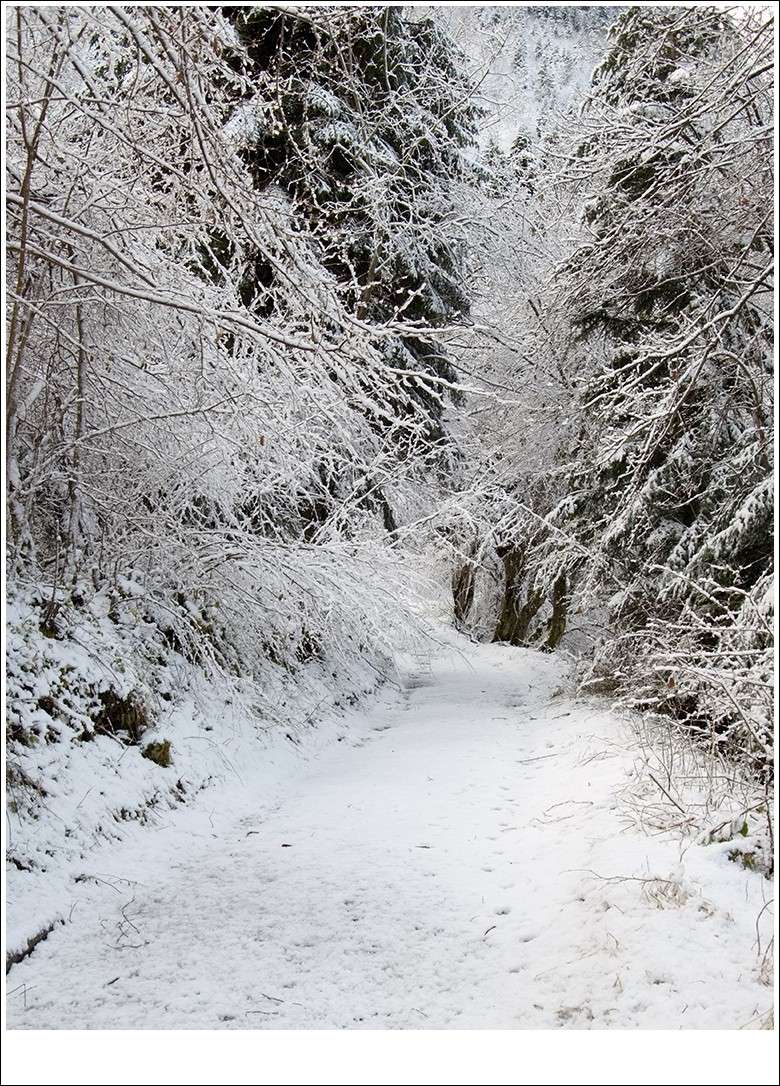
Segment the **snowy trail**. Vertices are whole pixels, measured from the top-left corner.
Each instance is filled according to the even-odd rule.
[[[668,835],[646,836],[629,825],[618,797],[633,761],[630,741],[617,719],[562,694],[557,662],[539,654],[495,646],[469,647],[469,660],[451,652],[410,678],[404,700],[373,707],[333,745],[311,760],[277,805],[268,809],[250,789],[182,812],[168,824],[90,856],[83,869],[100,881],[74,881],[71,921],[57,928],[9,975],[9,1028],[501,1028],[706,1027],[737,1028],[767,1012],[772,996],[756,973],[755,920],[769,888],[761,876],[729,862],[721,846],[693,847],[681,858],[681,843]]]

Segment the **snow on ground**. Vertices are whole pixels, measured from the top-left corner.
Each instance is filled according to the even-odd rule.
[[[275,791],[259,780],[227,783],[116,843],[94,848],[70,880],[61,908],[67,920],[10,972],[8,1028],[604,1028],[736,1028],[760,1023],[771,1007],[771,990],[759,980],[756,920],[772,890],[762,875],[728,860],[728,844],[694,845],[673,831],[647,836],[633,826],[621,799],[635,765],[636,743],[625,724],[592,703],[575,702],[567,695],[560,661],[529,650],[471,645],[463,639],[428,663],[409,658],[403,697],[390,692],[353,716],[324,749],[298,750],[298,771]],[[759,924],[771,930],[768,908]]]
[[[140,832],[147,848],[146,826],[164,825],[174,812],[217,784],[234,790],[248,784],[268,802],[300,771],[302,749],[311,755],[334,740],[345,706],[369,698],[377,683],[377,664],[352,652],[337,660],[319,656],[298,668],[265,660],[262,670],[252,674],[251,661],[244,661],[245,677],[210,672],[160,643],[160,626],[144,621],[130,593],[119,620],[109,618],[106,593],[95,595],[88,608],[62,606],[59,637],[44,635],[40,608],[29,593],[8,603],[7,671],[8,743],[7,866],[11,907],[6,928],[8,954],[23,952],[28,940],[69,914],[72,885],[97,844],[108,842],[114,847]],[[98,731],[99,691],[132,696],[148,711],[148,727],[133,744],[120,728]],[[170,765],[161,765],[143,756],[148,741],[170,743]]]

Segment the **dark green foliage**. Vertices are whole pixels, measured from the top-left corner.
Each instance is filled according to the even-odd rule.
[[[408,328],[397,335],[384,334],[375,341],[389,363],[403,370],[418,370],[454,383],[455,373],[442,349],[412,327],[434,328],[463,319],[469,309],[460,278],[461,245],[450,224],[453,209],[446,186],[461,170],[460,150],[472,139],[475,117],[453,46],[431,19],[409,19],[400,8],[375,7],[333,11],[301,8],[294,13],[262,8],[226,8],[249,52],[251,78],[259,89],[257,131],[246,157],[259,190],[278,186],[292,199],[301,227],[315,235],[322,264],[340,285],[346,304],[357,320],[375,325],[402,321]],[[442,395],[425,381],[409,380],[405,391],[410,395],[409,423],[424,421],[429,442],[441,440]],[[256,280],[258,296],[269,286],[273,273],[264,267]]]
[[[705,729],[731,726],[740,697],[755,699],[762,686],[770,633],[766,618],[768,579],[772,570],[771,417],[770,221],[771,183],[765,140],[771,97],[750,72],[761,64],[745,55],[753,32],[740,37],[736,26],[712,8],[678,9],[632,8],[617,20],[606,59],[594,76],[591,135],[578,151],[593,179],[586,218],[591,237],[559,268],[558,279],[572,335],[588,364],[579,399],[582,421],[581,437],[569,451],[568,501],[557,521],[576,543],[564,560],[592,602],[595,587],[608,604],[609,626],[621,639],[604,644],[601,658],[646,689],[657,683],[647,702]],[[560,566],[560,538],[550,540],[550,572]],[[735,84],[746,101],[751,107],[735,111]]]
[[[690,98],[695,92],[670,80],[670,76],[685,63],[694,62],[716,50],[722,43],[723,34],[728,32],[729,21],[725,15],[710,7],[700,6],[701,17],[691,15],[691,8],[667,8],[662,11],[655,7],[638,5],[624,10],[610,29],[610,45],[604,59],[594,73],[593,81],[594,95],[611,105],[624,105],[633,102],[671,102],[683,96]]]

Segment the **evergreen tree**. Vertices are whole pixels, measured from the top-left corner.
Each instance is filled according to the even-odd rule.
[[[512,171],[518,185],[531,193],[533,192],[538,167],[530,138],[526,133],[521,131],[517,134],[510,147],[509,155]]]
[[[455,48],[431,18],[410,18],[398,7],[349,9],[226,9],[250,54],[250,75],[258,91],[255,101],[256,133],[248,158],[259,189],[278,186],[293,199],[298,219],[319,241],[321,263],[340,285],[345,303],[356,320],[377,328],[376,341],[388,364],[421,375],[405,382],[415,417],[410,421],[429,447],[443,440],[442,417],[446,389],[457,378],[444,349],[426,330],[461,322],[469,310],[461,278],[461,247],[448,185],[461,171],[461,151],[472,139],[475,117]],[[267,286],[272,270],[258,267],[257,280]]]
[[[757,754],[764,757],[768,724],[765,705],[752,721],[734,707],[768,669],[769,626],[755,617],[767,612],[772,555],[771,458],[771,178],[767,151],[772,95],[761,76],[767,40],[710,8],[679,9],[629,9],[616,23],[605,62],[597,69],[588,118],[592,134],[580,148],[581,168],[595,192],[585,211],[590,237],[559,271],[560,296],[583,358],[600,359],[581,383],[582,430],[570,453],[566,498],[555,519],[573,542],[563,549],[556,534],[547,561],[547,583],[576,571],[580,600],[603,600],[614,635],[603,649],[599,666],[629,685],[640,683],[651,702],[699,726],[746,726]]]

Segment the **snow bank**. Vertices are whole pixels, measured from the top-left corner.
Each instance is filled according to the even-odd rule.
[[[158,624],[148,620],[144,598],[126,584],[122,598],[106,591],[77,606],[31,588],[10,600],[7,613],[8,815],[8,954],[19,956],[29,940],[62,919],[69,899],[66,889],[82,874],[87,856],[100,843],[121,841],[141,830],[151,835],[172,813],[210,786],[246,785],[271,792],[298,766],[303,735],[310,750],[332,739],[343,707],[371,694],[380,683],[376,657],[340,654],[337,661],[316,654],[297,668],[268,661],[261,675],[240,678],[191,661],[174,648]],[[167,742],[170,765],[159,753]]]

